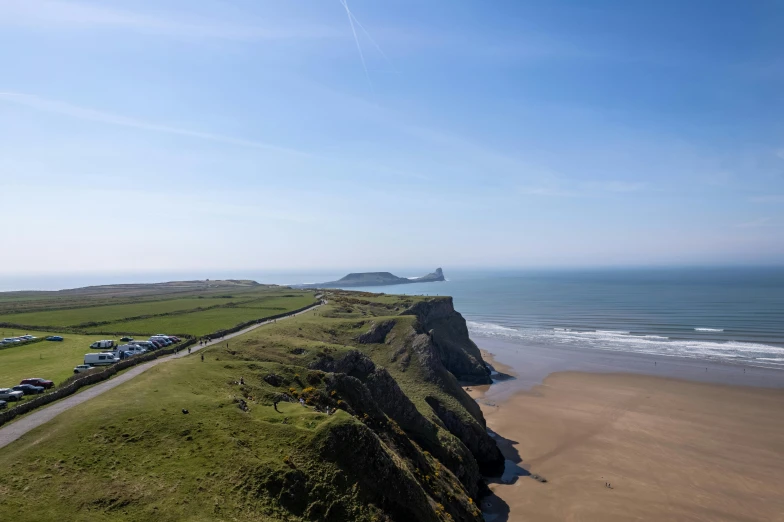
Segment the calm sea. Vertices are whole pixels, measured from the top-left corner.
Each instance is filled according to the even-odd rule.
[[[448,282],[368,288],[372,292],[453,295],[456,308],[466,317],[472,337],[487,337],[537,347],[553,346],[584,350],[629,352],[784,368],[784,268],[739,268],[735,269],[681,269],[509,272],[446,272]]]

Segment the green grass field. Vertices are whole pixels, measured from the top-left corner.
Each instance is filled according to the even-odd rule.
[[[64,342],[43,341],[28,345],[0,349],[0,387],[9,387],[19,384],[20,380],[31,377],[39,377],[51,380],[58,384],[73,374],[73,367],[83,363],[85,353],[98,352],[89,348],[91,343],[104,338],[103,336],[91,335],[63,334]],[[14,335],[29,334],[38,337],[45,337],[53,334],[49,332],[17,332],[13,330]],[[2,330],[6,333],[11,333],[11,330]]]
[[[224,304],[242,300],[233,298],[213,298],[188,298],[159,301],[151,301],[129,304],[113,305],[56,310],[0,315],[0,322],[40,326],[70,327],[90,322],[116,321],[129,317],[169,313],[177,311],[190,310]]]
[[[173,335],[184,334],[199,336],[229,328],[241,323],[282,313],[304,307],[315,302],[312,293],[290,297],[280,297],[264,300],[264,308],[224,307],[203,311],[197,311],[185,314],[168,315],[115,323],[88,328],[86,332],[114,331],[113,332],[154,334],[159,332]]]
[[[316,302],[313,292],[258,286],[235,293],[224,290],[220,297],[213,291],[202,297],[171,298],[116,305],[92,306],[11,314],[0,317],[0,321],[53,327],[53,332],[32,332],[18,328],[0,327],[0,338],[29,333],[36,336],[63,335],[65,342],[42,342],[11,348],[0,349],[0,386],[13,386],[25,377],[41,377],[60,383],[72,374],[74,366],[83,363],[85,353],[91,353],[89,345],[96,340],[107,339],[120,340],[120,332],[142,339],[149,335],[158,333],[199,336],[230,328],[244,322],[255,320],[301,308]],[[78,328],[75,333],[56,331],[57,326],[68,327],[93,321],[114,321],[90,328]],[[122,318],[154,313],[169,314],[127,321]],[[198,309],[216,305],[220,307],[207,310]]]

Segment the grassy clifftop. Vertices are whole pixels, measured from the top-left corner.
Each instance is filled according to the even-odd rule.
[[[9,478],[0,485],[0,513],[10,519],[151,520],[454,520],[469,521],[482,520],[476,504],[481,484],[480,472],[497,472],[504,463],[494,443],[486,434],[482,415],[445,365],[443,353],[455,351],[453,358],[483,364],[460,337],[459,318],[448,299],[374,295],[349,292],[330,292],[327,307],[266,327],[207,350],[203,363],[197,355],[158,366],[130,382],[65,413],[0,451],[0,465]],[[439,324],[427,330],[427,310],[450,324],[449,343],[438,342]]]

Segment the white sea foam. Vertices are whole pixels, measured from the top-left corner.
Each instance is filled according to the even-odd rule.
[[[636,335],[626,331],[606,330],[573,330],[566,328],[512,328],[492,323],[478,322],[467,322],[472,335],[497,338],[540,345],[549,344],[582,348],[641,353],[653,355],[672,356],[718,360],[754,360],[779,365],[784,358],[784,347],[749,342],[689,339],[674,339],[657,335]]]
[[[723,332],[724,330],[725,329],[713,328],[701,327],[697,327],[693,330],[700,332]]]

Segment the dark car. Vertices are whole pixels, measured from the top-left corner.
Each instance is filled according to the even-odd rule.
[[[40,386],[36,386],[29,384],[21,384],[11,388],[15,391],[19,391],[26,395],[31,395],[44,393],[45,389]]]
[[[123,337],[119,340],[122,342],[129,342],[134,340],[134,338],[126,336],[127,337]]]
[[[61,336],[49,336],[45,338],[45,340],[50,341],[56,341],[61,342],[65,339]]]
[[[0,410],[5,409],[7,406],[7,402],[3,400],[0,400]]]
[[[176,336],[169,336],[170,339],[174,341],[173,342],[177,343],[181,342],[181,338],[180,338]]]
[[[44,387],[42,388],[48,389],[54,387],[54,381],[48,380],[41,378],[26,378],[21,381],[20,384],[27,384],[35,386]]]
[[[151,339],[147,342],[151,342],[156,348],[162,348],[165,346],[164,343],[158,340]]]

